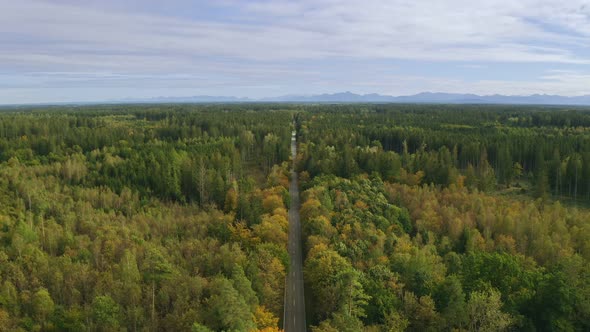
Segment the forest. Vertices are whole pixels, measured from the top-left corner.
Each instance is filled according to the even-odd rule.
[[[279,331],[282,326],[285,277],[289,271],[288,216],[289,206],[289,171],[293,162],[300,180],[307,322],[311,331],[590,331],[590,109],[540,106],[380,104],[326,105],[265,104],[52,106],[0,109],[0,331]],[[294,161],[290,158],[291,130],[296,130],[299,151]]]

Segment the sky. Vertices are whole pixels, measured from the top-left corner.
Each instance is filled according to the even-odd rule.
[[[590,94],[590,0],[423,0],[291,0],[210,0],[0,0],[0,104],[118,100],[128,98],[139,98],[208,95],[258,98],[286,95],[306,95],[347,91],[399,96],[428,91],[435,92],[518,95],[539,94],[581,95]]]

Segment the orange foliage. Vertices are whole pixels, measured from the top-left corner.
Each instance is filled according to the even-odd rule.
[[[322,214],[321,211],[321,204],[319,200],[312,198],[307,200],[306,200],[301,207],[300,212],[300,213],[302,220],[309,219],[316,217]]]
[[[286,231],[288,227],[288,221],[282,216],[278,215],[274,215],[270,217],[267,215],[265,215],[260,223],[260,224],[254,226],[253,228],[254,234],[264,242],[268,242],[275,243],[281,245],[286,245],[287,241],[287,235]]]
[[[276,195],[273,194],[263,199],[263,207],[266,213],[271,213],[276,209],[284,207],[283,200],[280,196]]]
[[[260,305],[256,307],[254,314],[254,321],[259,329],[258,331],[278,331],[277,327],[279,319],[275,317],[273,313],[267,310],[263,305],[261,307]]]
[[[225,201],[225,211],[227,212],[234,211],[237,209],[238,203],[238,196],[237,192],[234,188],[230,188],[227,192],[226,194]]]
[[[355,203],[355,208],[364,210],[367,209],[368,209],[368,205],[364,202],[360,200],[357,200]]]

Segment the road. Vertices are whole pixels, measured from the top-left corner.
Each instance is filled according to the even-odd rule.
[[[302,241],[299,211],[300,205],[297,173],[292,167],[291,174],[290,192],[289,227],[288,249],[290,258],[290,269],[286,279],[285,300],[283,327],[285,332],[299,332],[306,331],[306,327],[305,308],[302,260]],[[292,160],[295,160],[297,149],[295,134],[293,135],[291,145]]]

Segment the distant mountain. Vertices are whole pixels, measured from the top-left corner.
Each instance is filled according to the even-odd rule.
[[[424,92],[406,96],[398,96],[382,95],[374,93],[370,94],[356,94],[349,91],[331,94],[305,95],[288,95],[258,99],[252,98],[229,96],[211,96],[203,95],[199,96],[175,97],[133,98],[103,101],[67,102],[55,102],[24,104],[0,104],[0,108],[20,106],[41,105],[47,106],[54,105],[76,105],[109,104],[166,103],[266,103],[272,102],[282,103],[422,103],[445,104],[509,104],[532,105],[567,105],[590,106],[590,95],[574,96],[570,97],[557,95],[536,94],[526,96],[512,95],[486,95]]]
[[[391,103],[438,103],[461,104],[523,104],[572,105],[590,105],[590,95],[570,97],[555,95],[541,95],[537,94],[528,96],[489,95],[485,96],[472,94],[438,93],[425,92],[408,96],[393,96],[374,94],[368,94],[362,95],[349,92],[344,93],[326,94],[307,96],[286,96],[264,99],[264,101],[289,102],[334,102],[341,103],[356,102],[361,103],[365,102],[370,103],[380,102]]]
[[[348,91],[344,92],[331,94],[325,94],[306,96],[289,95],[262,99],[263,101],[280,102],[340,102],[345,103],[368,102],[388,102],[397,97],[375,94],[371,94],[361,95],[352,93]]]
[[[576,96],[571,97],[555,95],[536,94],[527,96],[491,95],[462,94],[450,93],[439,93],[425,92],[407,96],[394,96],[375,94],[356,94],[348,91],[339,93],[312,95],[289,95],[257,99],[228,96],[202,96],[180,97],[159,97],[147,99],[128,99],[117,102],[132,103],[142,102],[149,103],[230,103],[253,102],[281,102],[304,103],[435,103],[458,104],[511,104],[552,105],[590,105],[590,95]]]

